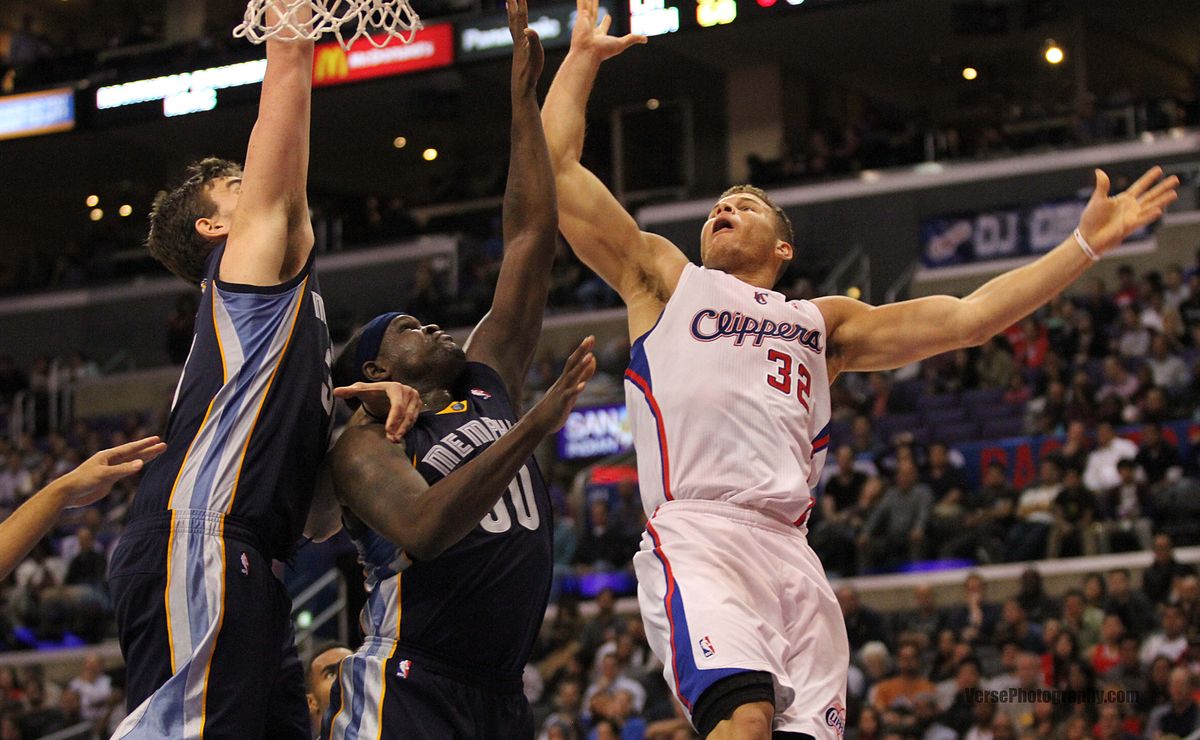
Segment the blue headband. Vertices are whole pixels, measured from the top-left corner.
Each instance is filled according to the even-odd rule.
[[[360,334],[355,354],[356,364],[356,376],[358,381],[369,382],[363,373],[363,365],[367,362],[377,359],[383,338],[389,325],[395,318],[406,315],[402,312],[392,312],[379,315],[367,323]]]

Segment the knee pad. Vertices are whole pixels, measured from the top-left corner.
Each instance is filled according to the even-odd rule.
[[[747,704],[766,701],[774,705],[775,695],[773,678],[770,673],[759,671],[748,671],[729,676],[719,680],[706,689],[693,707],[692,716],[694,726],[701,737],[707,737],[720,722],[730,718],[737,707]]]

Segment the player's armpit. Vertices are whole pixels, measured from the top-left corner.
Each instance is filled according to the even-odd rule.
[[[596,176],[576,161],[563,166],[557,171],[560,229],[579,258],[618,293],[627,304],[640,295],[650,294],[665,303],[677,283],[687,259],[677,246],[662,236],[641,231],[636,222]]]
[[[406,457],[406,445],[391,443],[386,437],[382,425],[372,424],[346,429],[329,455],[333,486],[337,499],[361,521],[397,546],[419,558],[427,549],[422,534],[422,521],[417,499],[429,486]]]
[[[332,476],[328,459],[319,469],[313,497],[304,529],[304,537],[316,542],[324,542],[338,533],[342,528],[341,507],[333,488]]]

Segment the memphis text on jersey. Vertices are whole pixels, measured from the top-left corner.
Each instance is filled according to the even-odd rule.
[[[510,421],[483,418],[471,420],[446,435],[423,456],[421,461],[438,470],[443,476],[447,476],[477,449],[484,447],[499,439],[514,425]]]
[[[712,342],[724,337],[733,337],[735,346],[742,346],[748,338],[753,339],[752,346],[759,347],[766,338],[777,338],[787,342],[794,341],[818,353],[822,352],[820,331],[809,329],[798,323],[790,322],[779,323],[769,319],[760,319],[737,312],[707,308],[699,311],[693,317],[690,327],[692,336],[699,341]]]

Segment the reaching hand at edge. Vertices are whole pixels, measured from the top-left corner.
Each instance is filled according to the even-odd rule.
[[[88,505],[102,498],[109,493],[116,482],[141,470],[145,463],[159,456],[167,447],[158,437],[149,437],[98,452],[69,473],[64,474],[36,493],[0,525],[0,578],[6,577],[28,553],[37,541],[50,531],[63,509]]]
[[[1146,172],[1126,190],[1116,196],[1109,196],[1110,181],[1108,176],[1102,169],[1095,170],[1096,186],[1080,220],[1079,229],[1085,239],[1098,255],[1113,249],[1132,233],[1160,218],[1168,205],[1176,200],[1179,178],[1173,175],[1162,180],[1163,170],[1156,166]]]
[[[333,390],[334,397],[345,399],[353,398],[359,401],[367,415],[376,421],[383,421],[386,435],[390,442],[399,443],[415,422],[422,408],[420,394],[414,389],[406,385],[392,381],[360,382]]]
[[[151,436],[98,452],[56,481],[63,489],[65,495],[64,508],[72,508],[86,506],[99,500],[108,494],[117,482],[140,471],[145,463],[157,457],[166,450],[166,445],[156,436]]]
[[[595,341],[593,336],[589,336],[581,342],[568,359],[560,376],[547,392],[527,414],[534,419],[545,434],[553,433],[563,426],[579,397],[596,371],[596,361],[592,351]]]
[[[617,55],[636,44],[644,44],[648,42],[647,36],[640,34],[629,34],[619,37],[607,35],[612,23],[612,15],[607,13],[603,19],[599,19],[598,0],[577,0],[577,14],[571,40],[570,51],[576,53],[585,53],[593,56],[596,62],[601,62]]]
[[[528,7],[527,0],[507,0],[506,7],[510,31],[514,44],[512,75],[512,89],[514,93],[535,90],[544,66],[544,50],[537,32],[528,26]]]

